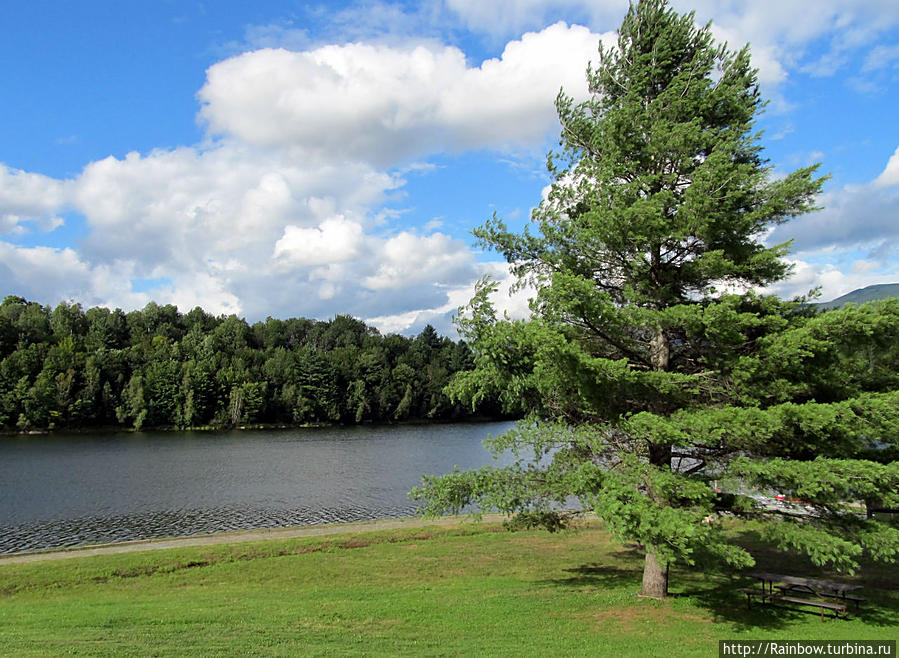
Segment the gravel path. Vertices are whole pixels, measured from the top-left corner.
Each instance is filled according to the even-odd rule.
[[[435,519],[407,518],[348,523],[250,530],[202,535],[145,540],[71,548],[58,550],[0,555],[0,567],[6,564],[15,564],[113,554],[187,547],[229,544],[291,538],[360,533],[385,530],[434,526],[449,528],[471,523],[471,518],[466,516],[449,516]],[[484,514],[483,522],[498,522],[506,517],[499,514]]]

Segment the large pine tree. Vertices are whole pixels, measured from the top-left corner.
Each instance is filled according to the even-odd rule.
[[[641,0],[631,6],[619,30],[617,48],[599,51],[599,65],[587,71],[591,97],[581,104],[562,94],[557,99],[562,149],[549,157],[552,189],[531,217],[539,232],[512,233],[497,217],[474,232],[483,244],[503,254],[520,280],[538,286],[530,321],[497,320],[488,297],[494,286],[483,282],[459,324],[474,349],[477,369],[457,376],[451,388],[456,398],[473,401],[492,393],[531,413],[515,430],[493,441],[495,451],[512,450],[521,457],[515,466],[428,478],[415,495],[427,499],[426,512],[457,510],[470,503],[517,514],[517,522],[556,528],[568,519],[558,505],[576,496],[622,538],[640,544],[646,553],[642,594],[666,596],[669,563],[710,558],[743,567],[753,562],[748,552],[730,543],[715,514],[724,511],[751,517],[773,542],[809,554],[816,563],[852,569],[865,548],[875,557],[893,559],[899,546],[899,532],[861,517],[846,504],[875,496],[896,500],[897,465],[865,461],[880,440],[895,442],[899,423],[895,346],[883,337],[897,334],[899,311],[896,304],[816,316],[799,304],[745,292],[788,277],[787,245],[765,246],[762,239],[772,227],[811,210],[823,182],[811,166],[774,179],[753,124],[763,105],[747,47],[735,53],[713,42],[709,27],[697,27],[692,14],[678,15],[662,0]],[[716,494],[715,481],[794,492],[810,504],[807,508],[767,510],[748,497]],[[859,350],[880,350],[886,365],[866,360]]]

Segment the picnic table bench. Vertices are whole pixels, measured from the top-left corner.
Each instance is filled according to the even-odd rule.
[[[751,576],[761,581],[761,589],[744,588],[739,590],[747,596],[747,604],[751,609],[752,597],[756,596],[764,603],[778,603],[783,602],[819,608],[823,621],[826,611],[831,611],[834,617],[846,618],[848,602],[854,603],[857,608],[865,599],[852,593],[862,586],[852,584],[832,582],[815,579],[763,572],[752,573]]]

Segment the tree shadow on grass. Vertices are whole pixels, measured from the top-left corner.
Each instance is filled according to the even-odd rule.
[[[899,574],[893,565],[864,564],[858,574],[850,576],[821,569],[794,554],[780,550],[762,541],[753,532],[741,532],[736,535],[737,543],[750,551],[756,561],[755,566],[744,570],[737,570],[725,565],[714,564],[693,568],[672,569],[671,580],[672,588],[714,614],[715,620],[734,624],[741,629],[759,628],[766,629],[782,628],[809,615],[821,618],[821,609],[785,604],[775,605],[763,604],[754,596],[749,607],[746,595],[739,590],[744,588],[760,590],[760,582],[750,574],[757,572],[766,572],[833,581],[858,583],[863,588],[857,592],[867,600],[859,606],[849,603],[849,619],[859,619],[867,625],[878,627],[899,627]],[[841,619],[831,620],[825,614],[825,619],[834,623],[847,623]]]
[[[826,618],[823,623],[850,623],[855,618],[872,627],[899,627],[899,595],[899,575],[888,567],[866,566],[859,575],[853,578],[816,569],[802,562],[795,556],[758,542],[756,538],[748,535],[737,540],[751,550],[757,562],[754,567],[741,571],[715,563],[698,567],[674,567],[670,574],[670,589],[674,597],[688,599],[698,608],[709,612],[715,621],[732,625],[734,631],[787,629],[810,615],[820,618],[820,609],[777,606],[762,603],[754,596],[750,607],[742,588],[759,589],[759,581],[750,576],[755,570],[849,582],[858,582],[864,588],[858,592],[868,600],[858,608],[850,604],[849,621]],[[643,553],[635,547],[626,547],[621,550],[603,554],[608,561],[587,563],[564,570],[564,576],[542,581],[544,585],[571,588],[593,588],[601,590],[630,589],[636,594],[640,587],[643,565]]]
[[[737,574],[721,583],[718,578],[709,578],[702,584],[688,581],[680,595],[691,599],[699,606],[713,613],[715,621],[731,623],[739,630],[760,629],[771,630],[785,628],[810,615],[821,619],[821,610],[816,608],[781,604],[760,603],[758,596],[752,598],[751,607],[747,602],[747,596],[739,590],[743,588],[759,589],[759,582],[747,575]],[[853,604],[849,605],[848,620],[858,619],[868,626],[899,628],[899,615],[894,602],[873,591],[864,590],[867,602],[858,607]],[[824,623],[848,623],[847,620],[834,618],[829,611],[825,611]]]
[[[745,587],[753,588],[753,583],[737,575],[733,578],[722,579],[716,576],[678,570],[672,573],[672,589],[677,589],[676,596],[688,599],[698,607],[711,613],[714,622],[730,624],[737,631],[760,630],[771,631],[789,628],[796,619],[801,619],[802,611],[778,608],[761,602],[754,596],[750,607],[747,601],[747,596],[739,590]]]
[[[672,598],[690,599],[696,607],[712,613],[714,621],[733,624],[736,630],[760,629],[771,630],[787,628],[798,612],[772,608],[754,603],[751,609],[747,607],[745,595],[739,592],[740,587],[747,586],[736,581],[721,581],[718,577],[708,578],[697,572],[682,570],[672,571],[670,583]],[[627,567],[596,563],[589,563],[563,570],[567,576],[540,581],[545,585],[576,589],[591,588],[599,590],[627,589],[633,593],[635,600],[640,587],[642,575],[642,563]]]
[[[639,570],[624,568],[598,563],[589,563],[580,566],[563,570],[568,576],[540,581],[544,584],[562,587],[576,588],[593,587],[599,589],[617,589],[633,584],[635,591],[639,588],[640,578]]]
[[[603,551],[604,562],[592,562],[563,570],[568,576],[542,581],[549,585],[574,588],[591,587],[602,589],[611,589],[622,588],[632,584],[635,592],[639,589],[643,567],[643,554],[636,545],[625,544],[619,551]]]

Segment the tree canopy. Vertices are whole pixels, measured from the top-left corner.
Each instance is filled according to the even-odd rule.
[[[811,210],[824,181],[814,165],[774,177],[753,124],[763,107],[748,46],[736,52],[713,42],[709,26],[696,26],[693,14],[679,15],[663,0],[640,0],[629,7],[612,50],[599,49],[599,65],[587,69],[590,97],[579,104],[561,92],[556,103],[562,130],[559,150],[548,157],[551,190],[531,216],[536,231],[511,232],[496,216],[474,232],[482,244],[503,254],[520,282],[537,287],[530,320],[498,319],[488,297],[496,286],[485,280],[459,319],[460,330],[473,348],[474,370],[457,374],[448,390],[454,399],[472,404],[493,396],[530,415],[512,431],[491,441],[492,450],[512,450],[520,459],[512,466],[427,478],[414,495],[426,500],[425,513],[457,511],[469,504],[516,514],[515,523],[559,528],[570,519],[562,509],[573,498],[595,511],[618,536],[645,549],[643,595],[666,596],[669,564],[711,559],[742,567],[754,562],[748,551],[731,543],[717,515],[743,515],[780,546],[805,553],[816,563],[853,569],[862,553],[892,561],[899,551],[899,531],[860,515],[848,503],[880,497],[895,501],[899,472],[884,450],[899,437],[898,304],[894,301],[817,315],[805,305],[752,291],[790,275],[786,244],[767,246],[763,237],[776,225]],[[801,497],[804,506],[769,509],[750,496],[751,487]],[[730,492],[715,491],[715,481]]]
[[[82,309],[80,305],[64,303],[52,308],[11,295],[0,304],[0,429],[27,431],[50,429],[106,427],[229,427],[259,423],[284,425],[459,419],[473,415],[467,407],[451,402],[443,390],[453,373],[472,366],[468,345],[442,337],[429,325],[418,336],[382,335],[356,318],[340,315],[329,321],[269,318],[251,325],[236,316],[213,317],[198,307],[182,315],[173,305],[148,304],[144,309],[127,312],[102,308]],[[488,400],[477,409],[477,415],[492,416],[499,408]]]

